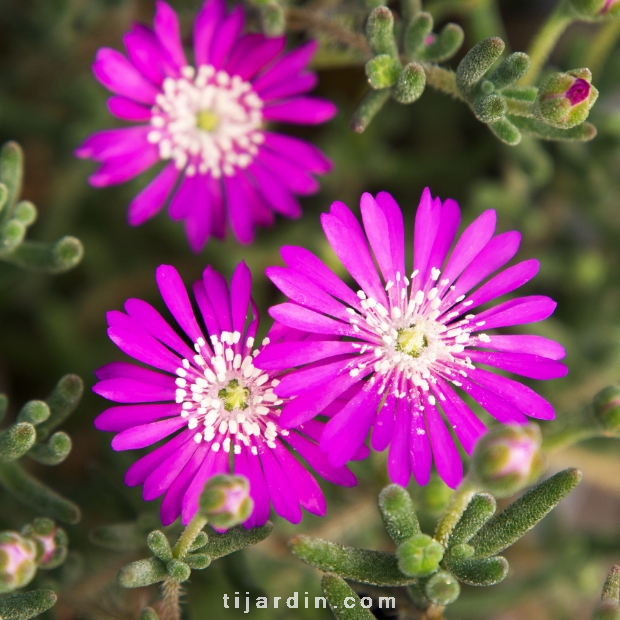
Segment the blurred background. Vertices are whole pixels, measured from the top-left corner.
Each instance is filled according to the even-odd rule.
[[[80,374],[87,391],[78,410],[63,427],[73,438],[74,449],[64,464],[52,469],[32,464],[36,474],[82,507],[82,523],[68,527],[71,553],[65,566],[37,577],[36,586],[54,585],[61,600],[47,616],[75,620],[136,618],[143,606],[156,598],[156,588],[122,591],[114,582],[119,567],[144,555],[146,533],[158,525],[158,502],[143,503],[139,489],[126,489],[122,476],[137,454],[111,452],[109,435],[94,431],[93,418],[108,405],[90,391],[95,368],[123,357],[106,336],[105,311],[121,308],[127,297],[142,297],[164,312],[154,281],[154,269],[163,262],[175,265],[189,285],[209,263],[228,278],[242,258],[252,270],[254,295],[263,313],[262,334],[268,327],[267,307],[281,298],[263,274],[266,266],[280,264],[279,247],[284,244],[305,245],[336,270],[342,270],[322,235],[318,217],[337,199],[357,210],[361,192],[390,191],[402,207],[410,236],[419,195],[426,186],[442,198],[452,197],[460,203],[465,225],[488,207],[498,210],[498,233],[517,228],[524,236],[518,259],[540,259],[541,271],[522,293],[549,295],[559,303],[553,317],[526,330],[559,340],[567,349],[568,377],[534,386],[555,405],[559,422],[579,415],[598,390],[620,379],[620,47],[603,63],[591,67],[590,44],[599,25],[575,25],[564,35],[551,60],[554,67],[565,70],[589,65],[601,95],[589,118],[598,128],[599,136],[591,143],[543,143],[528,139],[516,148],[501,144],[466,106],[428,88],[418,103],[404,107],[390,100],[363,135],[351,133],[347,121],[366,88],[362,63],[338,42],[319,32],[291,34],[291,44],[313,33],[323,44],[314,64],[321,76],[317,93],[338,103],[339,115],[319,128],[285,127],[285,131],[317,143],[335,162],[334,172],[321,179],[321,193],[302,200],[305,215],[295,222],[278,218],[274,228],[258,230],[254,245],[242,247],[231,236],[224,242],[212,240],[200,255],[190,254],[182,226],[162,214],[137,229],[125,224],[129,200],[147,183],[148,175],[118,187],[96,190],[86,182],[95,164],[74,158],[73,149],[92,131],[123,125],[106,112],[106,91],[94,79],[89,69],[99,46],[122,49],[121,38],[133,21],[152,22],[153,0],[0,0],[0,141],[17,140],[25,150],[24,198],[36,203],[40,215],[28,238],[51,242],[64,234],[76,235],[85,245],[84,261],[71,272],[57,276],[34,274],[0,263],[0,390],[10,397],[9,421],[26,400],[45,397],[63,373]],[[561,506],[507,553],[512,573],[502,585],[483,589],[465,587],[460,599],[446,611],[446,618],[468,620],[573,619],[589,617],[610,566],[620,561],[620,443],[615,439],[596,439],[550,456],[551,471],[574,465],[584,470],[584,482]],[[297,527],[277,518],[274,535],[259,545],[192,575],[184,614],[191,619],[249,617],[240,610],[223,610],[222,594],[259,588],[273,596],[290,596],[294,590],[320,595],[320,575],[290,555],[285,542],[293,533],[307,533],[345,544],[392,550],[376,509],[376,495],[387,482],[384,453],[353,466],[363,484],[344,490],[324,484],[329,514],[323,519],[307,515]],[[424,5],[439,26],[449,20],[463,25],[466,35],[464,51],[486,36],[500,34],[513,51],[524,50],[555,3],[541,0],[501,0],[495,5],[505,32],[491,31],[475,11],[490,0],[438,0]],[[351,28],[359,28],[374,2],[320,0],[305,5]],[[435,479],[426,489],[410,486],[428,533],[450,493]],[[96,545],[97,526],[129,522],[135,535],[117,550]],[[35,515],[4,494],[0,503],[0,529],[18,529]],[[251,610],[250,618],[330,618],[329,610]],[[200,0],[171,0],[187,32]]]

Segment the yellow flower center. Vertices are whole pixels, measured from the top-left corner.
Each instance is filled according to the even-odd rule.
[[[239,382],[237,379],[232,379],[225,388],[222,388],[218,393],[218,397],[222,400],[225,410],[230,412],[236,409],[241,410],[245,410],[248,406],[248,401],[250,394],[249,389],[244,387]]]
[[[206,132],[211,132],[215,130],[219,123],[219,116],[213,112],[209,110],[202,110],[197,113],[196,120],[196,124],[198,128]]]
[[[428,342],[422,324],[417,324],[406,328],[400,329],[397,336],[396,349],[414,358],[416,358],[420,356],[424,348],[428,346]]]

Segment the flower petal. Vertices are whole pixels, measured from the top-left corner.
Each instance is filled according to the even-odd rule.
[[[140,192],[132,201],[129,206],[128,213],[128,220],[130,225],[135,226],[140,225],[155,215],[162,209],[178,178],[179,172],[174,163],[170,163],[159,173],[156,178]]]
[[[143,448],[149,446],[166,437],[188,424],[180,415],[176,417],[132,427],[123,431],[116,435],[112,441],[112,448],[117,451]]]
[[[322,124],[335,116],[337,112],[337,107],[330,101],[314,97],[296,97],[292,99],[279,102],[266,104],[263,110],[263,118],[272,121],[307,125]]]
[[[176,12],[165,2],[161,0],[157,0],[154,21],[154,30],[160,45],[178,70],[187,65],[187,61],[184,53],[180,35],[179,22]]]

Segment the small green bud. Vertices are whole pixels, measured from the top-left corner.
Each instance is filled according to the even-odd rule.
[[[7,429],[0,434],[0,462],[6,462],[16,460],[25,454],[33,446],[36,436],[36,431],[32,424],[25,422],[18,422]]]
[[[502,96],[494,93],[488,95],[484,95],[476,99],[473,105],[473,110],[475,115],[481,122],[489,124],[499,121],[503,118],[507,110],[507,105],[506,101]]]
[[[478,441],[472,459],[472,473],[484,488],[497,497],[506,497],[511,495],[531,484],[542,474],[546,467],[546,459],[541,449],[542,440],[539,427],[535,424],[525,426],[511,425],[494,427]]]
[[[35,426],[42,423],[49,418],[51,412],[48,406],[44,401],[33,400],[26,403],[21,409],[18,414],[17,419],[18,422],[27,422]]]
[[[187,563],[177,559],[170,559],[166,564],[166,570],[169,576],[173,579],[179,583],[181,583],[187,580],[191,574],[191,570]]]
[[[404,36],[404,49],[406,58],[414,58],[418,50],[427,42],[428,38],[432,31],[433,27],[433,18],[428,12],[419,12],[409,24],[406,29]]]
[[[437,605],[447,605],[456,601],[460,594],[460,586],[457,579],[450,572],[443,570],[439,570],[430,578],[425,587],[425,591],[426,595],[430,601]]]
[[[482,78],[502,53],[505,47],[504,42],[498,37],[491,37],[482,41],[472,48],[461,61],[456,72],[456,81],[458,89],[465,98],[469,99],[475,87]]]
[[[164,562],[167,562],[173,558],[172,551],[169,541],[163,532],[157,530],[150,533],[147,538],[147,545],[153,554]]]
[[[490,77],[490,81],[494,84],[496,89],[500,90],[517,82],[526,75],[530,67],[530,59],[527,54],[520,52],[514,52],[504,59]]]
[[[119,585],[125,588],[133,588],[147,586],[164,580],[167,575],[166,567],[158,558],[150,558],[133,562],[122,568],[119,572],[117,577]]]
[[[68,548],[68,539],[65,531],[61,528],[57,527],[53,520],[41,517],[35,519],[32,524],[25,526],[22,530],[22,535],[33,540],[37,547],[37,562],[40,568],[49,570],[60,566],[66,559]]]
[[[159,620],[159,616],[155,610],[153,608],[149,607],[145,607],[142,611],[140,616],[140,620]]]
[[[28,226],[34,223],[36,219],[37,215],[37,210],[33,203],[24,200],[17,203],[13,212],[13,217],[21,222],[24,226]]]
[[[249,491],[249,482],[244,476],[218,475],[208,480],[205,485],[199,500],[199,509],[209,520],[210,524],[219,529],[228,529],[246,520],[253,511],[253,503]]]
[[[591,72],[587,69],[579,69],[564,73],[555,73],[548,77],[540,87],[534,106],[534,112],[538,118],[555,127],[566,129],[579,125],[585,121],[598,96],[598,90],[591,85]]]
[[[481,93],[484,95],[489,95],[494,92],[495,88],[494,83],[488,80],[482,80],[481,85],[480,83]]]
[[[401,65],[398,59],[386,54],[382,54],[374,57],[367,62],[365,66],[365,70],[368,80],[369,85],[376,90],[387,88],[395,84],[401,72]]]
[[[426,534],[419,534],[414,536],[399,546],[396,553],[399,569],[406,575],[414,577],[426,577],[437,571],[444,554],[444,547],[438,542]]]
[[[614,18],[620,15],[620,5],[617,0],[570,0],[571,8],[581,17],[585,19]]]
[[[408,104],[414,102],[421,96],[424,91],[426,83],[426,75],[422,66],[416,63],[409,63],[401,71],[392,93],[395,100],[403,104]]]
[[[616,433],[620,431],[620,387],[615,385],[606,387],[595,395],[593,401],[593,408],[595,416],[604,429]]]
[[[12,595],[0,599],[0,617],[4,620],[29,620],[38,616],[53,607],[57,600],[56,594],[50,590],[35,590],[29,592]]]
[[[34,578],[37,568],[37,547],[34,541],[22,537],[18,532],[0,532],[0,593],[6,593],[25,586]]]
[[[387,54],[395,58],[399,57],[396,41],[394,35],[394,20],[392,12],[385,6],[379,6],[371,12],[366,25],[366,36],[373,55]]]
[[[211,562],[211,558],[207,555],[203,553],[196,553],[194,554],[188,554],[183,558],[187,564],[191,569],[202,570],[208,567]]]

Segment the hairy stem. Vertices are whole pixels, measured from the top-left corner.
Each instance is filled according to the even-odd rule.
[[[464,478],[452,497],[443,515],[437,525],[435,535],[435,539],[440,543],[445,546],[455,526],[474,495],[482,489],[467,474]]]
[[[421,63],[426,74],[426,83],[433,88],[460,100],[464,100],[456,85],[456,74],[452,71],[430,63]]]
[[[587,67],[596,75],[601,71],[608,57],[620,35],[620,19],[614,19],[601,27],[587,53],[584,64]]]
[[[187,526],[177,542],[173,550],[173,557],[177,559],[181,559],[186,555],[197,536],[207,524],[208,519],[199,512],[196,513]]]
[[[286,18],[288,28],[293,31],[302,31],[315,29],[320,31],[346,45],[362,52],[370,58],[371,53],[365,36],[355,32],[333,20],[323,16],[321,13],[314,10],[289,6],[286,10]]]
[[[162,584],[162,615],[161,620],[180,620],[181,616],[180,601],[181,588],[180,584],[170,577],[167,577]]]
[[[539,77],[542,69],[549,56],[553,50],[558,40],[565,30],[576,19],[571,11],[567,0],[560,0],[559,4],[551,14],[534,39],[528,52],[531,62],[530,69],[520,82],[521,84],[530,85],[535,84]]]

